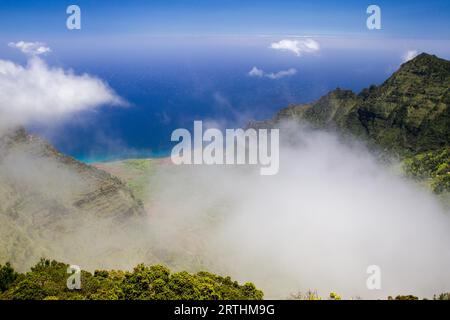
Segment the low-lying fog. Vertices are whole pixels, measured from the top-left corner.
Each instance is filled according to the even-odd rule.
[[[74,234],[45,235],[53,242],[45,242],[45,252],[52,258],[91,269],[102,268],[132,267],[138,262],[167,264],[175,270],[186,269],[193,271],[205,270],[231,276],[240,282],[251,281],[264,291],[266,298],[287,298],[292,293],[316,290],[323,296],[334,290],[348,299],[357,296],[364,298],[385,298],[389,295],[408,294],[431,297],[434,293],[450,292],[450,217],[436,197],[426,189],[402,177],[397,165],[383,165],[360,144],[341,142],[334,134],[298,128],[289,140],[297,142],[282,145],[280,152],[280,171],[275,176],[260,176],[258,166],[159,166],[150,182],[151,189],[146,206],[145,223],[133,221],[128,224],[122,220],[104,222],[93,212],[91,218],[83,217],[83,228]],[[31,175],[29,170],[7,170],[8,180],[27,181],[30,187],[50,195],[51,188],[70,187],[71,183],[54,184],[54,180],[64,176],[64,181],[73,181],[62,174],[59,167],[57,176],[45,169],[45,162],[40,161],[38,168],[26,165],[26,160],[8,162],[23,168],[34,168],[43,174]],[[381,267],[381,290],[367,290],[367,268],[370,264]],[[57,224],[64,231],[78,225],[76,218],[57,213],[45,219],[62,219]],[[28,182],[34,177],[39,180],[34,183]],[[80,184],[73,187],[80,193]],[[19,180],[22,171],[27,175]],[[71,193],[66,189],[64,195]]]
[[[402,177],[397,165],[381,165],[362,145],[355,143],[343,143],[332,134],[299,128],[294,134],[290,128],[294,144],[283,144],[280,153],[280,172],[274,176],[259,176],[259,167],[199,166],[168,167],[159,173],[153,182],[158,184],[156,194],[151,194],[152,202],[148,216],[149,232],[158,234],[159,249],[177,252],[172,261],[184,261],[187,254],[195,256],[194,261],[214,271],[228,274],[242,281],[252,281],[266,293],[266,297],[285,298],[291,293],[317,289],[320,294],[326,296],[333,290],[348,298],[355,297],[370,298],[409,293],[426,296],[450,290],[450,217],[433,194]],[[372,264],[381,268],[381,290],[367,290],[367,268]]]

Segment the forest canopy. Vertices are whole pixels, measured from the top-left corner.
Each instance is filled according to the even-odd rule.
[[[192,274],[185,271],[172,273],[167,267],[160,265],[147,266],[143,264],[137,265],[132,271],[104,270],[97,270],[93,273],[81,270],[81,290],[70,290],[67,286],[67,280],[70,275],[67,271],[69,265],[54,260],[42,259],[30,271],[23,274],[17,273],[9,263],[0,266],[0,300],[176,300],[180,299],[187,300],[262,300],[263,292],[259,290],[251,283],[240,284],[229,277],[223,277],[207,272],[200,272]]]

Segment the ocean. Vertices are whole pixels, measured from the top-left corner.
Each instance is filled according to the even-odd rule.
[[[129,107],[116,107],[106,106],[71,116],[51,124],[30,126],[30,131],[42,135],[61,151],[85,162],[96,162],[117,159],[167,156],[175,143],[170,141],[170,134],[177,128],[192,129],[194,120],[201,120],[211,126],[222,128],[242,128],[251,120],[260,120],[270,118],[280,109],[290,104],[310,102],[338,87],[358,92],[369,85],[382,83],[402,62],[398,54],[384,50],[326,49],[314,54],[298,56],[285,52],[276,52],[267,48],[268,40],[260,40],[255,44],[232,44],[216,41],[194,45],[186,41],[185,46],[168,43],[149,44],[144,50],[131,46],[120,47],[113,44],[104,47],[97,45],[95,50],[81,47],[75,51],[62,47],[53,51],[60,53],[57,57],[49,57],[49,64],[71,69],[77,74],[88,73],[104,80],[122,97],[129,103]],[[249,76],[249,71],[254,67],[269,75],[295,68],[295,73],[274,79],[266,76]]]

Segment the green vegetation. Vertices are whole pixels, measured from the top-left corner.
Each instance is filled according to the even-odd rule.
[[[159,161],[156,159],[129,159],[125,160],[95,164],[95,166],[115,176],[119,177],[124,182],[134,195],[140,202],[144,202],[151,194],[151,186],[150,181],[155,172],[155,164]]]
[[[405,171],[409,176],[419,180],[423,180],[427,181],[432,190],[437,193],[450,192],[450,147],[446,147],[438,150],[420,153],[414,156],[408,157],[404,160],[403,165]]]
[[[364,139],[373,149],[398,156],[406,162],[404,166],[408,175],[417,179],[428,181],[432,190],[437,193],[449,192],[450,180],[449,168],[450,158],[450,61],[423,53],[403,64],[392,76],[379,86],[373,85],[356,94],[348,90],[336,89],[312,103],[301,105],[292,105],[280,111],[273,120],[252,124],[256,126],[276,126],[281,120],[294,120],[307,123],[316,128],[336,130],[343,134],[348,134]]]
[[[285,119],[293,119],[307,122],[318,128],[334,128],[363,138],[384,150],[390,150],[402,155],[438,149],[449,145],[450,141],[450,68],[450,62],[432,55],[423,53],[405,64],[380,86],[373,85],[356,94],[348,90],[336,89],[312,103],[304,105],[293,105],[280,111],[274,120],[275,122]]]
[[[93,273],[81,270],[81,290],[71,290],[67,288],[67,280],[69,276],[67,269],[69,265],[53,260],[41,259],[28,273],[16,273],[9,263],[0,266],[0,300],[263,300],[263,292],[259,290],[251,283],[240,284],[229,277],[223,277],[207,272],[200,272],[192,274],[185,271],[172,273],[167,267],[160,265],[147,266],[143,264],[137,265],[132,271],[110,270],[97,270]],[[316,291],[309,290],[304,294],[300,292],[290,296],[290,300],[323,300]],[[399,295],[394,298],[390,295],[387,300],[418,300],[419,298],[413,295]],[[450,293],[443,293],[433,296],[433,300],[450,300]],[[342,300],[342,296],[332,291],[326,299],[331,300]]]
[[[293,300],[323,300],[316,291],[310,290],[304,294],[300,292],[295,294],[291,294],[290,299]],[[397,295],[395,298],[388,296],[387,300],[419,300],[419,297],[412,295]],[[450,300],[450,293],[441,293],[441,294],[433,296],[433,300]],[[328,300],[342,300],[342,297],[338,294],[332,291],[329,295]],[[352,300],[356,299],[357,300],[361,300],[360,296],[355,298],[352,298]],[[423,300],[427,300],[425,297]]]
[[[450,292],[446,293],[442,293],[438,295],[434,295],[433,300],[450,300]]]
[[[329,299],[332,300],[342,300],[342,297],[338,294],[334,292],[331,292],[329,296]]]
[[[173,273],[167,268],[161,265],[147,266],[141,264],[135,267],[132,272],[112,270],[114,271],[97,270],[92,274],[86,271],[81,271],[81,280],[82,288],[78,290],[69,290],[66,285],[68,276],[67,271],[68,265],[60,262],[41,259],[41,261],[25,274],[17,274],[9,264],[0,267],[0,299],[5,300],[150,300],[176,300],[180,299],[193,300],[228,300],[232,299],[247,300],[259,300],[263,299],[263,293],[251,283],[241,285],[227,277],[223,277],[206,272],[191,274],[185,271]]]
[[[388,300],[418,300],[420,299],[416,296],[412,295],[399,295],[395,297],[395,299],[391,296],[388,297]]]
[[[4,266],[0,265],[0,292],[4,292],[4,291],[8,290],[12,283],[17,279],[18,275],[14,270],[8,262]]]
[[[322,300],[322,298],[318,295],[317,291],[308,290],[306,293],[298,292],[294,294],[291,294],[290,299],[291,300]]]
[[[316,291],[309,290],[304,294],[300,292],[299,292],[295,294],[291,294],[290,299],[293,300],[323,300]],[[332,291],[329,295],[328,300],[342,300],[342,297],[338,294]]]

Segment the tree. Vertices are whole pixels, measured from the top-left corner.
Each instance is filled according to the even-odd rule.
[[[18,275],[15,271],[11,266],[9,262],[8,262],[4,265],[0,265],[0,292],[3,292],[7,290],[16,279],[17,279]]]
[[[78,300],[82,299],[95,300],[165,300],[188,299],[193,300],[234,299],[262,299],[264,294],[251,283],[240,285],[229,277],[223,277],[207,272],[192,274],[185,271],[173,273],[166,267],[161,265],[147,266],[143,264],[136,266],[132,272],[116,270],[109,271],[103,270],[96,270],[93,274],[81,270],[81,290],[69,290],[66,285],[68,265],[52,260],[42,259],[29,272],[15,276],[13,280],[4,281],[9,285],[0,295],[0,299],[51,300]],[[8,270],[5,274],[11,274],[9,264]],[[12,277],[4,277],[9,280]]]

